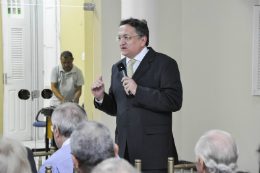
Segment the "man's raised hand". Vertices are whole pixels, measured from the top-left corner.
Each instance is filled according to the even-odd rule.
[[[104,90],[105,92],[104,84],[102,80],[102,76],[100,76],[98,80],[94,81],[91,86],[91,89],[92,93],[97,100],[102,100],[104,97]]]

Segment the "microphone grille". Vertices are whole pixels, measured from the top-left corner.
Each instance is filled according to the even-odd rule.
[[[125,70],[125,67],[123,63],[119,63],[118,65],[117,63],[118,70],[120,71]]]

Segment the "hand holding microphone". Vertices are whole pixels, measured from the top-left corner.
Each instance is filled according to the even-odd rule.
[[[121,81],[123,85],[125,91],[127,95],[135,95],[136,93],[137,85],[133,79],[128,77],[127,77],[124,64],[123,63],[119,63],[117,66],[120,73],[122,77],[122,80]]]

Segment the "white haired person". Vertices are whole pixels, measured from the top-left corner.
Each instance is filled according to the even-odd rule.
[[[238,149],[235,141],[230,134],[224,131],[218,130],[212,130],[207,132],[201,137],[200,138],[195,147],[195,152],[197,163],[196,161],[197,172],[202,173],[235,173],[237,166],[238,153]]]
[[[29,162],[27,158],[27,153],[26,149],[19,141],[9,138],[1,136],[0,137],[0,173],[30,173],[32,172],[31,169]]]
[[[114,158],[117,156],[118,152],[118,146],[114,143],[109,130],[106,126],[100,123],[93,121],[89,121],[85,123],[78,126],[76,130],[72,133],[71,138],[71,147],[72,159],[77,172],[80,173],[90,173],[95,166],[104,160],[110,158]]]
[[[56,108],[52,115],[51,119],[53,126],[52,128],[54,139],[59,149],[47,160],[44,163],[41,167],[39,171],[39,173],[45,173],[45,167],[48,166],[52,166],[52,173],[72,173],[73,171],[73,165],[71,152],[70,147],[70,137],[73,131],[81,124],[88,121],[88,119],[85,110],[81,107],[75,103],[70,103],[68,102],[63,104]]]
[[[110,158],[110,159],[105,160],[96,166],[92,172],[90,173],[139,173],[139,171],[133,167],[130,163],[123,159]]]

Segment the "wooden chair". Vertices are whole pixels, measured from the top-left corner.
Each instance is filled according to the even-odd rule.
[[[169,157],[168,160],[168,173],[174,173],[175,168],[176,169],[180,169],[181,171],[181,173],[184,173],[184,170],[189,170],[190,168],[190,173],[195,173],[193,172],[198,170],[196,170],[196,166],[195,163],[190,162],[186,161],[179,161],[180,164],[176,165],[174,165],[174,159],[173,157]],[[137,159],[135,161],[135,167],[140,173],[141,171],[141,160]]]
[[[168,173],[174,173],[175,168],[176,169],[180,169],[181,173],[184,173],[184,170],[190,170],[190,173],[195,173],[193,172],[198,170],[196,170],[196,166],[195,163],[190,162],[186,161],[179,161],[179,164],[178,165],[174,165],[174,159],[173,157],[169,157],[168,160]]]

